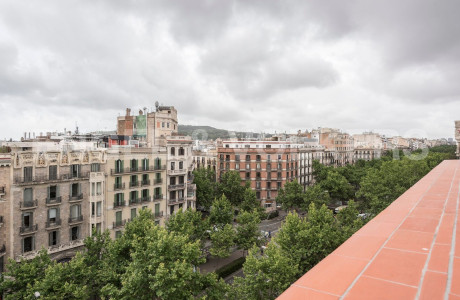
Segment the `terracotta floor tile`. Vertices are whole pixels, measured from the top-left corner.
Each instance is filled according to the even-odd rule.
[[[428,269],[434,271],[442,272],[446,273],[448,271],[448,267],[450,255],[450,251],[451,247],[450,245],[445,245],[435,244],[433,248],[429,262]]]
[[[449,300],[460,300],[460,295],[457,295],[449,294]]]
[[[422,199],[417,206],[418,207],[434,208],[438,208],[442,209],[444,207],[445,199],[439,200],[432,200]]]
[[[339,299],[339,297],[323,293],[309,289],[304,288],[293,285],[276,299],[279,300],[290,300],[295,299],[304,300],[302,299],[309,300],[317,299],[320,300],[334,300]]]
[[[360,299],[365,300],[374,299],[372,300],[386,299],[390,300],[399,299],[414,299],[417,292],[416,288],[398,284],[393,283],[364,276],[361,276],[358,280],[345,298],[345,299],[350,300],[356,300]]]
[[[437,236],[436,241],[436,243],[447,244],[451,244],[452,242],[453,228],[455,219],[455,215],[451,214],[444,214],[441,223]]]
[[[364,274],[370,276],[386,280],[405,284],[413,286],[417,286],[419,282],[421,275],[427,256],[426,254],[415,253],[389,249],[384,248],[378,255],[370,265]]]
[[[376,217],[359,230],[356,234],[361,235],[367,235],[376,236],[387,237],[396,229],[398,225],[397,223],[389,222],[382,222],[378,221],[377,217]]]
[[[426,218],[416,218],[408,217],[401,226],[400,229],[410,230],[417,231],[425,232],[434,233],[438,224],[439,220]]]
[[[412,251],[428,253],[431,247],[433,241],[434,235],[433,233],[420,232],[416,232],[408,230],[398,229],[394,234],[385,246],[385,247],[389,248],[393,248]]]
[[[378,249],[382,246],[386,239],[386,237],[376,236],[360,235],[356,234],[351,237],[343,244],[332,253],[339,255],[370,260],[374,256]]]
[[[324,292],[336,295],[342,295],[343,293],[363,269],[367,263],[367,261],[359,259],[355,259],[331,254],[322,261],[297,281],[296,285],[305,287]]]
[[[427,271],[424,277],[422,289],[421,290],[420,299],[428,300],[439,299],[443,299],[446,287],[447,279],[447,274],[444,274]]]
[[[416,207],[409,216],[410,217],[432,218],[439,220],[440,217],[443,211],[441,208],[434,208],[420,207]]]
[[[450,290],[451,293],[456,295],[460,295],[460,258],[454,258],[454,263],[452,276],[451,291]]]

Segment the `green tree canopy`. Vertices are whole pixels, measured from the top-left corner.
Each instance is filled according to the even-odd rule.
[[[244,198],[244,194],[245,190],[248,185],[241,185],[241,179],[240,175],[238,171],[228,171],[223,174],[217,188],[218,192],[218,196],[225,195],[232,205],[237,206],[242,202]]]
[[[259,238],[261,234],[259,228],[260,221],[258,212],[259,211],[255,210],[252,212],[243,211],[237,218],[238,225],[236,228],[236,243],[240,249],[246,250],[250,249],[254,244],[259,245]]]
[[[217,185],[216,180],[215,173],[212,169],[208,168],[199,168],[193,171],[194,178],[193,179],[193,183],[196,184],[196,192],[197,206],[202,206],[207,209],[209,209],[212,203],[213,199],[215,199],[217,191]]]
[[[230,224],[233,222],[233,218],[234,214],[231,204],[224,194],[219,198],[214,200],[212,205],[210,214],[209,219],[209,223],[219,228],[223,228],[226,224]]]
[[[210,253],[214,256],[222,258],[227,257],[231,254],[231,249],[235,244],[236,232],[231,224],[227,224],[222,228],[212,231],[211,236],[212,247],[210,249]]]
[[[309,187],[305,190],[304,201],[302,208],[303,210],[307,210],[311,203],[314,203],[316,207],[321,207],[324,203],[324,205],[328,205],[331,201],[331,199],[328,192],[322,189],[321,185],[317,184],[314,185]]]
[[[297,180],[293,180],[295,181],[285,183],[284,187],[279,190],[276,199],[277,204],[281,204],[282,208],[286,210],[294,208],[298,208],[301,207],[304,201],[304,196],[303,189],[302,185],[297,182]]]
[[[182,234],[188,236],[190,242],[200,241],[204,241],[206,231],[210,228],[206,220],[202,220],[202,215],[200,212],[189,209],[185,210],[180,209],[178,212],[171,216],[166,223],[166,227],[169,232],[174,232]]]

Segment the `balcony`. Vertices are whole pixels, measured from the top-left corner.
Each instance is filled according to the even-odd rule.
[[[141,203],[141,198],[136,198],[134,199],[129,199],[129,205],[136,205],[140,203]]]
[[[154,216],[155,218],[159,218],[163,217],[163,211],[158,211],[160,212],[154,212]]]
[[[151,182],[150,180],[142,180],[141,182],[141,186],[149,186]]]
[[[69,195],[69,202],[75,202],[83,200],[83,194],[80,194],[76,195]]]
[[[126,219],[124,220],[120,220],[113,222],[113,228],[117,228],[125,226],[125,225],[127,221]]]
[[[69,217],[68,222],[70,224],[76,223],[83,222],[83,215],[79,215],[81,216],[73,217]]]
[[[125,183],[115,183],[114,186],[114,190],[121,190],[125,189]]]
[[[123,201],[114,201],[113,207],[115,208],[125,206],[125,202]]]
[[[47,198],[46,200],[46,204],[49,205],[59,205],[62,201],[62,197],[60,196],[52,198]]]
[[[185,199],[184,197],[179,197],[181,198],[169,199],[168,204],[169,205],[174,205],[182,203],[186,200]]]
[[[165,170],[167,165],[156,165],[154,166],[142,167],[138,167],[119,169],[111,169],[110,172],[111,175],[135,173],[144,172]]]
[[[19,176],[15,177],[13,181],[14,183],[15,184],[22,185],[39,184],[49,182],[68,181],[72,180],[76,180],[89,179],[90,176],[90,172],[84,172],[86,173],[72,174],[62,174],[59,176],[40,175],[34,176],[27,176],[29,177]]]
[[[20,209],[24,210],[29,209],[33,209],[37,207],[38,205],[38,201],[36,200],[32,200],[34,201],[22,201],[18,204],[20,204]]]
[[[160,184],[164,181],[160,178],[158,178],[154,180],[154,184]]]
[[[134,181],[136,182],[130,182],[129,184],[130,188],[137,187],[139,186],[139,181]]]
[[[47,229],[61,226],[61,219],[57,219],[53,221],[48,220],[46,223],[46,227]]]
[[[163,198],[163,194],[157,194],[153,196],[154,200],[155,201],[162,200]]]
[[[171,184],[173,185],[168,185],[168,189],[170,190],[179,189],[183,189],[185,186],[185,184]]]
[[[187,170],[185,169],[179,169],[175,170],[167,170],[167,174],[169,175],[182,174],[187,172]]]
[[[143,202],[150,202],[151,201],[151,197],[149,196],[144,196],[146,197],[142,197],[140,200]]]
[[[27,234],[35,232],[38,230],[38,226],[36,223],[35,225],[27,226],[21,226],[20,229],[20,234]]]

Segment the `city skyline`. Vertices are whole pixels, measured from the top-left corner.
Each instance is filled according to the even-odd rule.
[[[4,123],[0,132],[0,139],[18,139],[26,132],[74,130],[76,122],[82,132],[115,129],[114,116],[123,115],[125,107],[131,107],[134,112],[145,107],[153,109],[155,101],[174,106],[181,111],[179,124],[206,125],[228,130],[264,132],[294,132],[319,127],[334,127],[352,133],[372,130],[377,133],[388,129],[404,137],[413,132],[428,138],[448,138],[454,135],[452,128],[460,102],[458,84],[459,28],[455,24],[459,4],[453,1],[425,1],[396,2],[380,1],[371,4],[361,1],[324,3],[319,1],[290,1],[283,5],[276,1],[252,2],[242,1],[222,2],[195,1],[192,6],[186,1],[168,3],[144,1],[132,5],[104,0],[98,3],[78,2],[78,6],[55,2],[28,4],[6,1],[0,4],[0,53],[0,117]]]

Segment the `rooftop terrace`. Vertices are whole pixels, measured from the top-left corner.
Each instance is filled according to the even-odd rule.
[[[358,231],[343,244],[287,289],[278,299],[393,299],[460,299],[460,229],[458,215],[459,207],[460,161],[444,161],[396,200],[386,209]]]

